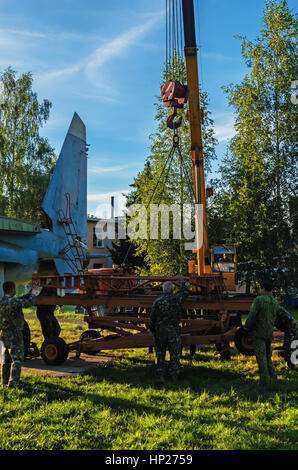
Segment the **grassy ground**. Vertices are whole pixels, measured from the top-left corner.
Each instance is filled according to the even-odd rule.
[[[72,378],[64,378],[22,375],[24,388],[20,390],[0,389],[0,449],[29,450],[96,450],[144,450],[263,449],[298,450],[297,435],[297,372],[287,372],[284,362],[274,355],[274,360],[278,373],[278,381],[264,389],[259,388],[255,357],[249,358],[239,355],[234,349],[231,361],[220,361],[215,350],[211,348],[199,351],[191,360],[188,351],[183,352],[181,380],[177,383],[158,384],[154,379],[154,356],[146,349],[127,351],[113,362],[91,369],[88,373]],[[63,338],[68,342],[76,340],[86,328],[85,324],[78,324],[61,322]],[[36,320],[29,320],[33,341],[41,344],[40,328]]]

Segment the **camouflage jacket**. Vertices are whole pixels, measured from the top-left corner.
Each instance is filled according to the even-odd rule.
[[[35,295],[28,294],[22,297],[13,297],[5,295],[0,301],[0,339],[2,340],[6,347],[10,347],[19,341],[22,337],[24,325],[24,317],[22,309],[24,307],[29,307],[34,305]]]
[[[278,308],[279,308],[278,302],[274,299],[272,295],[267,294],[256,297],[252,305],[244,327],[247,330],[252,331],[253,336],[257,338],[270,339],[272,338],[274,326]]]
[[[277,312],[275,323],[275,327],[279,330],[283,332],[290,331],[295,331],[297,327],[296,323],[294,319],[288,311],[282,307],[280,307]]]
[[[174,294],[165,294],[160,297],[156,299],[152,306],[150,317],[151,324],[150,328],[153,333],[161,329],[173,328],[178,330],[182,312],[183,304],[185,300],[189,294],[189,290],[185,284],[182,285],[178,293]]]

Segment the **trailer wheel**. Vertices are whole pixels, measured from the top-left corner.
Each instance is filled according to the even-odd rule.
[[[236,333],[234,337],[235,346],[241,354],[248,356],[252,356],[255,354],[254,351],[253,346],[252,335],[248,332],[243,329],[244,328],[239,328]]]
[[[80,338],[80,341],[87,341],[93,339],[97,339],[101,337],[101,335],[99,331],[90,329],[83,332]],[[88,352],[89,355],[95,355],[98,353],[96,352]]]
[[[24,323],[23,333],[24,349],[24,358],[26,358],[29,354],[30,353],[31,337],[30,329],[28,324],[25,320]]]
[[[99,331],[90,329],[85,331],[84,331],[81,336],[80,339],[82,341],[93,339],[97,339],[97,338],[101,337],[101,335]]]
[[[59,365],[63,364],[66,360],[68,356],[69,349],[67,344],[63,339],[59,337],[51,338],[44,341],[41,348],[41,355],[45,363],[49,365]]]
[[[224,344],[220,343],[218,343],[215,345],[217,350],[220,354],[220,360],[231,360],[231,354],[229,341],[225,341]]]

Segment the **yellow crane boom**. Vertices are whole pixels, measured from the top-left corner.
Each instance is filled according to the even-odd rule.
[[[185,55],[187,78],[187,82],[189,89],[188,104],[189,102],[189,117],[191,144],[192,170],[196,208],[201,207],[200,218],[197,210],[196,213],[196,223],[201,225],[196,227],[197,239],[197,271],[198,275],[210,273],[209,255],[207,226],[206,203],[204,171],[204,162],[202,132],[202,113],[200,103],[198,68],[196,39],[193,0],[182,0],[182,1],[185,47],[184,51]]]

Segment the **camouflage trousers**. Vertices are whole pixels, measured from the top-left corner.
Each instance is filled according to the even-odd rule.
[[[272,361],[271,354],[272,356],[271,347],[271,340],[253,337],[253,345],[256,358],[258,364],[260,380],[260,383],[264,384],[268,384],[270,382],[270,378],[276,378],[277,375]]]
[[[19,384],[21,373],[22,364],[24,360],[24,346],[22,341],[18,344],[14,345],[9,345],[12,347],[5,347],[4,352],[4,360],[2,366],[2,384],[10,386],[18,386]]]
[[[166,362],[165,358],[166,354],[166,350],[168,349],[170,356],[169,369],[169,373],[170,377],[174,379],[178,378],[180,371],[181,340],[179,332],[176,330],[166,329],[162,329],[154,334],[155,343],[156,361],[156,373],[158,377],[165,377],[166,371]]]

